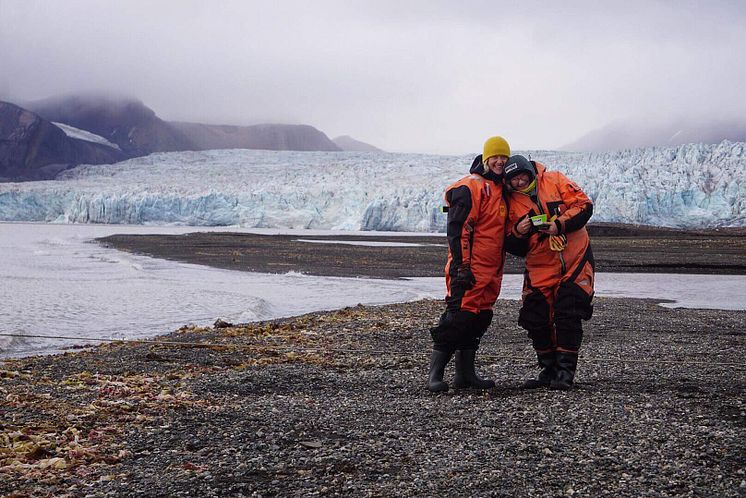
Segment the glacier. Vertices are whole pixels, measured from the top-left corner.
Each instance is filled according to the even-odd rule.
[[[268,228],[444,232],[446,217],[441,212],[443,188],[467,174],[474,155],[452,156],[366,152],[306,152],[250,150],[216,150],[193,152],[157,153],[110,165],[85,165],[63,172],[55,181],[0,183],[0,221],[158,225],[235,226],[250,228]],[[548,151],[518,151],[575,180],[595,202],[593,222],[613,222],[683,228],[746,227],[746,143],[724,141],[717,145],[694,144],[592,153]]]

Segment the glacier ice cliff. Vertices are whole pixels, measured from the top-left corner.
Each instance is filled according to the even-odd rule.
[[[409,154],[349,152],[304,152],[248,150],[214,150],[210,151],[157,153],[110,165],[86,165],[64,172],[54,181],[0,184],[0,220],[74,223],[158,224],[402,231],[445,231],[445,216],[441,212],[443,188],[467,173],[473,156],[444,156]],[[688,228],[746,226],[746,143],[725,141],[716,145],[695,144],[593,153],[530,151],[522,152],[575,180],[595,202],[593,221],[617,222]]]

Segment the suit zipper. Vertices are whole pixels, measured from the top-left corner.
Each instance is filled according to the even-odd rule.
[[[469,232],[469,239],[470,261],[472,261],[473,255],[474,234],[474,233],[473,229],[472,231]]]

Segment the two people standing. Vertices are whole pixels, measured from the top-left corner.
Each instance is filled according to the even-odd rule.
[[[486,389],[494,387],[494,382],[481,379],[475,372],[474,362],[480,339],[491,323],[493,306],[499,294],[506,251],[527,258],[519,322],[531,338],[541,370],[537,378],[522,384],[527,389],[543,387],[564,390],[572,388],[582,339],[582,321],[591,318],[594,277],[593,258],[585,225],[592,214],[593,204],[577,185],[559,172],[548,172],[543,165],[519,155],[510,156],[509,144],[501,137],[492,137],[485,142],[482,155],[474,159],[469,175],[447,188],[445,196],[448,207],[447,233],[450,252],[446,266],[446,309],[436,327],[431,330],[433,345],[427,389],[435,392],[446,391],[449,386],[443,379],[445,368],[452,356],[456,355],[456,373],[452,387]]]

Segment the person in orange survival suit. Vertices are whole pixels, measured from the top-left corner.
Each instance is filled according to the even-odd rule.
[[[507,229],[507,215],[506,194],[502,181],[503,166],[510,155],[509,145],[504,138],[497,136],[486,140],[482,154],[476,157],[467,176],[448,187],[445,193],[445,199],[448,206],[447,235],[449,250],[445,273],[447,291],[446,308],[437,326],[430,330],[433,344],[427,388],[434,392],[448,391],[449,387],[443,379],[445,367],[456,352],[454,388],[490,389],[495,385],[493,381],[480,378],[475,371],[475,357],[481,338],[489,326],[493,316],[492,308],[500,291],[504,261],[504,242]]]
[[[572,388],[583,332],[581,320],[589,320],[593,311],[591,303],[594,291],[594,262],[588,234],[585,227],[593,212],[593,203],[578,186],[558,171],[546,171],[545,166],[519,155],[510,157],[504,168],[504,179],[509,191],[511,231],[505,242],[513,248],[517,247],[527,257],[519,324],[526,329],[536,352],[541,370],[537,378],[524,382],[523,388],[530,389],[542,387],[564,390]]]

